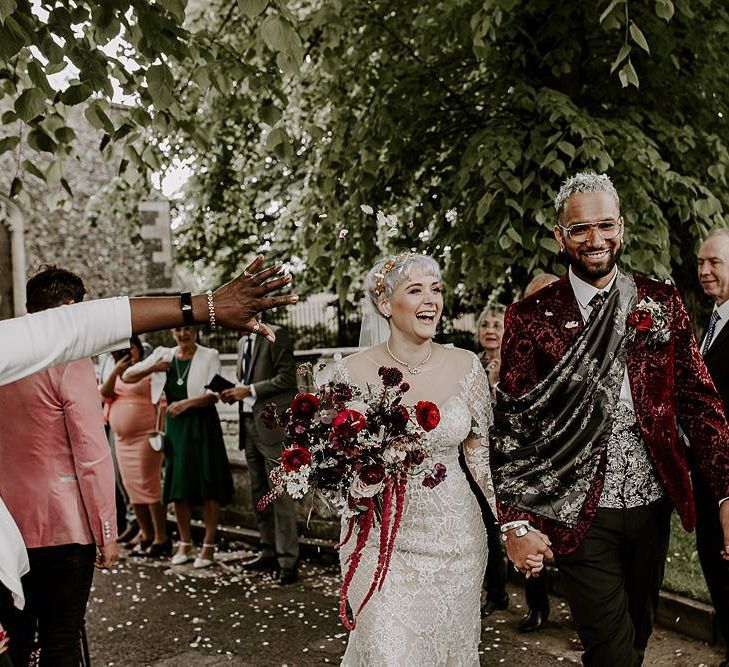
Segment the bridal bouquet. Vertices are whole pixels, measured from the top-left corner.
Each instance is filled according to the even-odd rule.
[[[406,485],[414,480],[431,489],[446,478],[446,467],[442,464],[429,462],[423,436],[438,425],[440,416],[437,405],[422,400],[413,409],[402,404],[403,397],[410,389],[397,368],[380,367],[379,372],[383,386],[378,390],[368,387],[365,392],[350,384],[330,382],[313,393],[298,393],[285,413],[279,414],[272,404],[264,409],[263,419],[268,428],[282,427],[284,431],[284,449],[278,465],[270,474],[272,489],[258,504],[259,511],[264,509],[283,492],[294,498],[302,498],[311,491],[328,506],[337,510],[348,522],[346,536],[338,547],[347,543],[358,527],[355,548],[349,557],[340,593],[340,615],[345,628],[354,629],[356,617],[376,590],[383,586],[403,513]],[[347,593],[369,535],[379,523],[379,559],[369,591],[350,622],[347,612]]]

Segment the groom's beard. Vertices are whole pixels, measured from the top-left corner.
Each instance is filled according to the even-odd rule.
[[[615,266],[618,258],[622,254],[623,246],[621,240],[615,245],[611,243],[614,240],[607,241],[607,247],[600,250],[607,250],[607,254],[605,260],[599,264],[595,264],[585,259],[582,255],[584,251],[580,248],[573,250],[567,249],[570,264],[574,273],[579,277],[589,282],[595,280],[602,278],[610,274]]]

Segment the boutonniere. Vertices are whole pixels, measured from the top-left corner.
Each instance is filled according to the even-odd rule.
[[[570,329],[572,329],[579,326],[579,323],[576,321],[570,321],[565,324],[565,328]]]
[[[639,335],[644,338],[647,346],[654,349],[668,342],[670,338],[670,325],[665,305],[655,301],[648,297],[644,297],[626,319],[627,331],[626,336],[629,341],[635,341]]]

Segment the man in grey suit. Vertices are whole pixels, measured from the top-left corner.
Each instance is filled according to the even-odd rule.
[[[254,511],[257,515],[262,549],[258,556],[243,565],[244,569],[258,571],[280,571],[279,583],[287,585],[296,581],[299,552],[296,512],[293,500],[285,495],[277,499],[262,513],[256,508],[260,499],[270,490],[269,473],[282,452],[283,434],[281,430],[270,431],[262,422],[261,414],[268,403],[275,403],[280,410],[286,410],[296,393],[296,368],[291,340],[286,328],[272,327],[276,336],[274,344],[265,338],[251,334],[242,336],[238,342],[237,385],[220,393],[225,403],[239,402],[240,415],[239,448],[245,451],[249,471]]]

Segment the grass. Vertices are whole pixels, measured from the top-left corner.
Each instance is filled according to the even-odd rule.
[[[695,533],[688,533],[683,529],[676,513],[674,511],[671,521],[671,532],[663,589],[710,604],[711,602],[699,561],[695,543]]]

